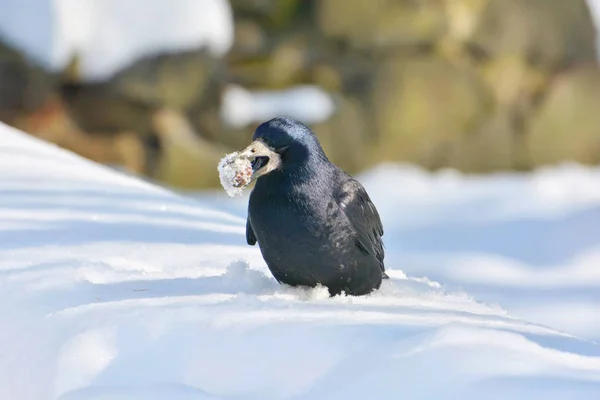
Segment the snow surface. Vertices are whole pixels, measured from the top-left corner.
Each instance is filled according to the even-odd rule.
[[[0,124],[0,398],[24,400],[155,399],[344,399],[348,398],[467,399],[597,399],[600,392],[600,347],[588,339],[600,339],[600,330],[591,317],[600,304],[593,256],[599,240],[600,171],[570,166],[545,170],[531,175],[469,178],[453,173],[430,174],[405,166],[385,166],[360,176],[383,215],[390,279],[372,296],[329,298],[325,289],[303,290],[280,286],[271,278],[257,248],[245,245],[245,196],[230,199],[223,191],[201,194],[194,200],[115,172]]]
[[[597,40],[600,39],[600,28],[599,30],[600,24],[600,0],[587,0],[587,3],[589,8],[596,27],[597,32],[598,32],[597,36]],[[597,43],[597,47],[599,47],[600,43]]]
[[[61,70],[75,53],[79,54],[82,78],[90,81],[107,79],[137,59],[160,52],[180,51],[199,48],[205,46],[216,55],[221,55],[228,51],[233,41],[233,28],[232,13],[229,0],[4,0],[0,0],[0,36],[51,70]]]
[[[586,0],[587,4],[591,14],[596,30],[596,53],[597,51],[596,57],[600,59],[600,0]]]

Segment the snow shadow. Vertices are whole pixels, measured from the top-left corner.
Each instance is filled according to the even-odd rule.
[[[0,230],[0,249],[15,249],[22,247],[56,245],[78,245],[95,242],[110,241],[119,241],[157,243],[161,242],[191,244],[196,243],[245,244],[243,220],[235,218],[192,201],[179,200],[175,197],[149,192],[138,192],[132,193],[104,190],[100,188],[96,190],[87,189],[53,190],[0,190],[0,212],[4,213],[9,221],[14,222],[18,227],[7,230]],[[22,224],[25,228],[20,230],[17,225]],[[191,213],[196,208],[198,216]],[[184,210],[177,210],[178,204]]]
[[[600,244],[600,207],[591,207],[585,210],[577,211],[553,218],[527,218],[505,221],[485,221],[477,222],[443,221],[430,223],[425,227],[411,227],[393,226],[385,233],[386,240],[406,252],[427,252],[431,254],[440,253],[485,253],[513,258],[534,265],[541,266],[566,262],[573,257]]]

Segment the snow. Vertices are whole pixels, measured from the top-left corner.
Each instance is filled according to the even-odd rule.
[[[596,28],[597,33],[596,37],[597,57],[600,57],[600,28],[599,30],[600,24],[600,0],[587,0],[587,4],[590,10],[594,24]]]
[[[229,50],[233,41],[233,27],[232,14],[228,0],[176,0],[172,1],[154,0],[0,0],[0,36],[52,71],[62,70],[75,54],[79,55],[82,78],[91,81],[108,79],[116,72],[143,57],[157,53],[195,49],[205,46],[216,56],[221,56]]]
[[[250,91],[238,85],[227,85],[224,92],[220,112],[222,120],[231,127],[242,128],[252,123],[259,123],[283,115],[288,116],[308,124],[320,123],[326,121],[335,111],[335,103],[331,96],[318,86],[312,85],[299,85],[285,89],[277,90],[258,90]]]
[[[386,228],[387,267],[391,278],[373,296],[329,298],[326,289],[294,289],[278,285],[268,272],[258,248],[245,245],[245,210],[248,193],[230,199],[222,189],[186,197],[98,165],[0,124],[0,398],[25,400],[186,399],[340,399],[344,398],[475,399],[597,399],[600,392],[600,346],[598,277],[594,270],[597,251],[600,170],[569,165],[550,168],[530,174],[469,177],[447,171],[431,175],[410,166],[384,165],[360,176],[380,211]]]

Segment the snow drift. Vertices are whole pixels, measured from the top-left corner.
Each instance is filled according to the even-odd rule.
[[[397,242],[408,229],[429,229],[432,240],[441,238],[434,228],[441,221],[454,221],[461,236],[473,221],[522,217],[528,206],[505,199],[497,181],[471,182],[454,175],[440,180],[410,170],[387,168],[362,177],[383,214],[391,280],[372,296],[329,298],[325,289],[303,290],[280,286],[271,278],[257,248],[244,245],[243,197],[227,200],[207,194],[192,200],[93,163],[0,124],[0,367],[0,398],[24,400],[143,399],[332,399],[355,398],[534,399],[596,399],[600,390],[600,347],[568,331],[526,321],[504,310],[502,300],[490,284],[510,290],[517,275],[531,273],[525,265],[514,265],[503,275],[503,269],[487,261],[478,272],[475,258],[471,278],[474,291],[490,300],[486,304],[460,291],[415,274],[423,263],[411,262],[417,242]],[[453,257],[444,258],[420,248],[432,260],[426,270],[455,285],[466,269],[446,267],[457,262]],[[449,205],[466,204],[471,222],[458,219]],[[426,198],[440,213],[427,219],[415,217],[427,206]],[[514,296],[515,308],[537,305],[526,297]],[[550,210],[533,209],[529,214],[558,212],[558,203]],[[577,196],[580,207],[599,199],[591,194],[586,202]],[[396,191],[389,192],[389,174],[393,174]],[[445,191],[445,196],[428,196],[435,189]],[[549,286],[556,277],[542,283]]]

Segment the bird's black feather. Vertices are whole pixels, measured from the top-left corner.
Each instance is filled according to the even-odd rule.
[[[354,228],[356,235],[356,246],[367,254],[374,256],[379,261],[381,270],[385,275],[384,258],[385,254],[382,239],[384,232],[382,223],[379,214],[377,210],[363,186],[356,180],[348,176],[346,181],[340,185],[334,196],[339,206],[343,211]]]
[[[258,244],[262,255],[269,269],[277,281],[288,285],[313,287],[320,284],[328,288],[331,295],[342,293],[353,295],[365,295],[379,288],[383,279],[387,278],[384,267],[383,226],[375,206],[362,185],[329,161],[313,132],[306,126],[290,118],[276,118],[259,125],[252,140],[259,140],[277,152],[281,162],[278,168],[258,178],[250,196],[246,229],[246,240],[249,245]]]
[[[253,246],[255,245],[257,240],[253,231],[252,228],[250,221],[250,217],[248,217],[246,223],[246,238],[247,244]]]

